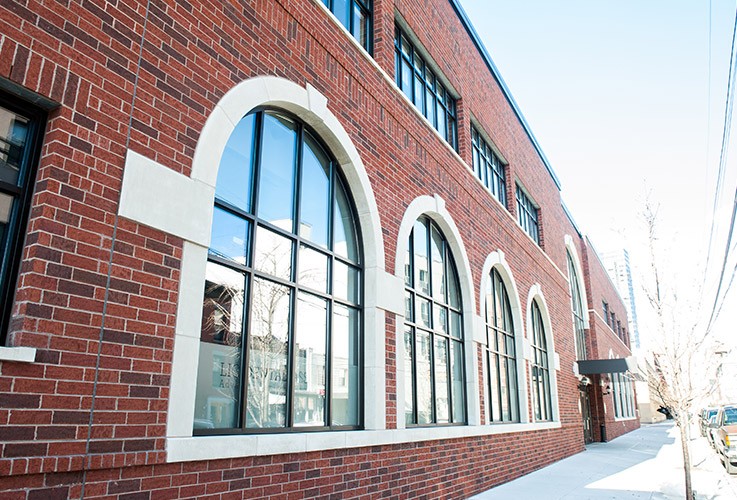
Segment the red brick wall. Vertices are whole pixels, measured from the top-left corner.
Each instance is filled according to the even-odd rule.
[[[246,490],[254,496],[300,489],[305,496],[323,496],[342,483],[354,495],[383,490],[408,495],[474,493],[582,450],[581,425],[573,366],[575,355],[563,235],[574,233],[560,203],[559,192],[494,79],[447,1],[375,0],[374,59],[391,79],[394,72],[394,13],[396,8],[458,94],[459,160],[400,94],[346,37],[313,0],[277,0],[270,2],[152,0],[147,22],[145,1],[27,2],[0,5],[0,76],[61,104],[50,114],[36,184],[10,334],[10,345],[38,348],[35,364],[1,363],[0,373],[0,488],[17,491],[43,489],[78,497],[84,468],[87,497],[122,495],[151,497],[201,496],[226,490]],[[116,216],[126,149],[132,149],[184,175],[190,174],[193,152],[205,120],[224,93],[239,82],[258,75],[275,75],[319,89],[353,141],[366,167],[381,217],[387,271],[393,270],[398,229],[407,206],[416,196],[439,193],[463,236],[476,291],[487,254],[501,248],[514,273],[522,305],[532,284],[540,283],[548,305],[561,364],[557,382],[562,430],[285,456],[165,465],[165,428],[182,240]],[[469,171],[471,115],[508,161],[511,217],[488,194]],[[512,185],[519,178],[540,208],[546,257],[517,226]],[[395,316],[386,314],[387,427],[397,428]],[[46,491],[28,496],[50,498]]]

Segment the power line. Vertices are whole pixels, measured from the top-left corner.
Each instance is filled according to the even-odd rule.
[[[725,113],[719,167],[715,189],[711,226],[707,255],[705,275],[706,276],[712,251],[712,246],[716,221],[716,211],[720,192],[722,188],[731,127],[732,113],[734,100],[735,76],[737,69],[735,48],[737,36],[737,10],[736,8],[733,32],[727,95],[725,106]],[[730,254],[735,222],[737,215],[737,191],[735,197],[727,241],[724,252],[724,256],[719,276],[719,280],[705,333],[707,335],[721,309],[718,305],[724,281],[727,264]],[[732,277],[726,291],[731,287]]]

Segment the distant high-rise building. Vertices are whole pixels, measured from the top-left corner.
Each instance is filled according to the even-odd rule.
[[[640,349],[640,342],[638,324],[631,269],[629,257],[627,250],[623,249],[618,251],[604,253],[601,258],[609,274],[625,304],[629,316],[628,327],[633,346],[637,349]]]

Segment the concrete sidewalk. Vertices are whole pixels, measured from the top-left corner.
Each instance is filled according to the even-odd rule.
[[[588,445],[586,451],[475,496],[473,499],[533,499],[537,500],[560,499],[572,500],[597,499],[685,499],[685,492],[679,430],[671,421],[659,424],[645,425],[641,428],[607,443],[595,443]],[[692,480],[697,499],[737,500],[737,476],[729,476],[704,438],[699,436],[691,441],[692,468]]]

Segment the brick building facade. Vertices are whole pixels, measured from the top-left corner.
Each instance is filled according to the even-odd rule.
[[[0,5],[0,229],[2,342],[0,365],[0,489],[7,498],[247,498],[469,496],[581,451],[586,440],[611,439],[638,426],[626,366],[606,362],[630,356],[624,307],[592,248],[562,205],[558,180],[471,25],[455,0],[105,1],[12,1]]]

